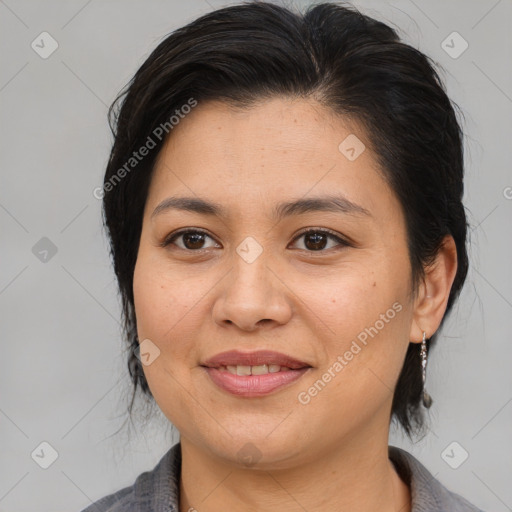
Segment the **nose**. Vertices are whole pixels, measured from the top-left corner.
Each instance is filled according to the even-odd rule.
[[[224,327],[228,325],[235,325],[241,330],[250,332],[262,328],[269,329],[273,327],[286,324],[290,319],[293,312],[291,294],[279,272],[271,268],[272,264],[269,260],[261,255],[251,264],[236,255],[234,266],[222,282],[222,286],[218,289],[218,296],[213,307],[213,318],[216,323]]]

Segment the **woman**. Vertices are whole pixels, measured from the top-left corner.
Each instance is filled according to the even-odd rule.
[[[463,187],[463,137],[451,103],[428,57],[400,41],[393,29],[352,9],[332,4],[316,5],[301,15],[273,4],[258,2],[219,9],[170,34],[150,55],[112,108],[115,139],[101,191],[114,265],[123,301],[126,336],[130,344],[129,369],[134,385],[154,400],[180,434],[180,442],[171,448],[152,471],[141,474],[133,485],[101,500],[85,510],[94,511],[335,511],[478,511],[467,500],[443,487],[410,453],[387,444],[391,419],[397,421],[409,436],[423,430],[423,411],[432,401],[424,386],[428,352],[462,288],[468,268]]]

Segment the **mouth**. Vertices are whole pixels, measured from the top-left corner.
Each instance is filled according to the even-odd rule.
[[[265,350],[250,352],[242,352],[237,350],[233,350],[217,354],[200,365],[202,366],[222,370],[237,375],[245,376],[252,375],[263,375],[269,373],[277,373],[283,371],[296,370],[313,367],[311,365],[285,354],[273,351]]]
[[[227,372],[231,374],[240,376],[261,375],[265,375],[271,373],[276,373],[281,372],[292,371],[304,368],[308,368],[311,366],[305,366],[297,368],[292,368],[275,364],[265,364],[261,365],[256,365],[252,366],[246,365],[223,365],[209,368],[216,368],[217,370]]]
[[[285,354],[269,351],[260,351],[249,353],[237,351],[230,351],[219,354],[204,362],[201,366],[205,369],[213,383],[230,394],[245,398],[265,396],[289,385],[301,378],[313,366]]]

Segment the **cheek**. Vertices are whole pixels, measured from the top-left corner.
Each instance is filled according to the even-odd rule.
[[[134,303],[139,339],[146,338],[154,339],[161,343],[163,334],[178,322],[179,318],[184,316],[188,308],[186,301],[188,296],[180,293],[176,286],[171,286],[171,277],[163,272],[159,271],[158,267],[142,257],[139,257],[136,264],[133,282]]]
[[[381,261],[352,272],[340,272],[338,277],[322,288],[322,292],[312,296],[318,316],[322,321],[317,323],[322,326],[326,367],[328,369],[341,359],[342,371],[337,364],[338,371],[333,371],[342,378],[334,379],[333,391],[339,383],[339,392],[350,380],[353,391],[359,386],[367,390],[380,379],[391,387],[400,370],[408,333],[408,282],[405,277],[406,273],[398,273],[384,257]],[[357,398],[357,391],[353,397]]]
[[[189,276],[170,268],[161,260],[148,258],[141,255],[137,261],[134,273],[133,286],[135,312],[137,321],[137,329],[140,340],[148,338],[156,343],[164,356],[171,353],[176,354],[191,349],[193,334],[197,332],[201,320],[200,315],[205,315],[202,310],[208,288],[208,284],[199,279]]]
[[[186,383],[188,375],[184,373],[187,367],[187,358],[191,357],[191,350],[193,346],[189,333],[196,331],[190,324],[193,319],[194,296],[186,292],[185,284],[176,280],[170,272],[162,271],[158,263],[142,254],[138,258],[134,273],[133,284],[134,302],[138,336],[140,341],[148,339],[158,347],[158,354],[151,363],[143,366],[143,371],[152,393],[157,403],[161,406],[165,403],[169,396],[178,397],[180,388],[175,379],[170,376],[175,375],[176,371],[180,372],[179,382]]]
[[[324,279],[321,289],[317,288],[319,281],[310,282],[309,285],[317,284],[316,292],[312,293],[315,288],[310,285],[305,302],[311,304],[314,311],[318,316],[320,325],[324,327],[325,333],[328,337],[338,340],[338,345],[343,346],[344,341],[365,327],[370,320],[377,315],[392,295],[387,285],[378,274],[378,270],[371,270],[361,265],[355,265],[351,268],[346,267],[340,270],[328,279]]]
[[[149,265],[139,256],[135,268],[133,282],[134,303],[139,339],[148,337],[150,338],[156,322],[158,325],[158,319],[162,316],[162,310],[165,310],[165,303],[162,299],[162,293],[161,289],[162,285],[151,270]]]

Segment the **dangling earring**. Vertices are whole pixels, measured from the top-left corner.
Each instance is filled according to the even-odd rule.
[[[427,355],[426,338],[426,334],[427,333],[423,332],[423,339],[421,345],[421,353],[420,351],[421,358],[422,374],[423,388],[423,395],[422,400],[425,408],[430,408],[433,401],[431,397],[428,393],[425,388],[426,377]]]

